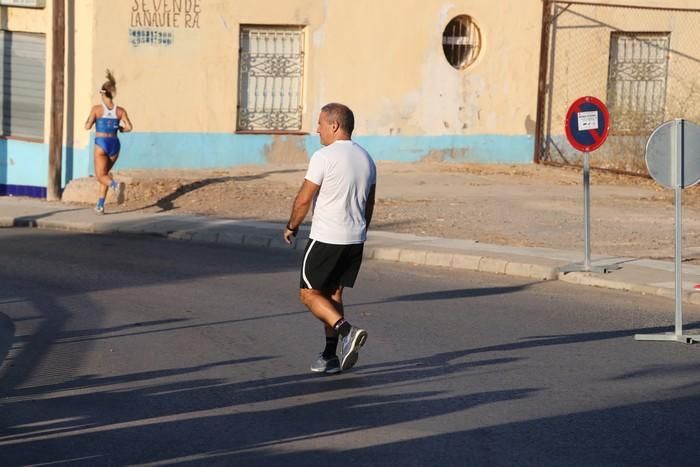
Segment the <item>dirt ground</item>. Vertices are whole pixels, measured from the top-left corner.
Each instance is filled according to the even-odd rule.
[[[534,165],[486,165],[442,163],[378,163],[377,204],[372,228],[422,235],[475,240],[485,243],[518,246],[532,246],[583,251],[583,199],[581,169]],[[252,166],[220,170],[123,171],[115,173],[129,180],[125,205],[108,207],[111,211],[140,210],[150,212],[165,211],[230,218],[286,222],[295,196],[305,173],[304,165]],[[591,175],[592,254],[672,259],[674,232],[673,192],[646,178],[614,174],[594,170]],[[684,257],[688,260],[700,259],[700,189],[690,188],[684,191]]]

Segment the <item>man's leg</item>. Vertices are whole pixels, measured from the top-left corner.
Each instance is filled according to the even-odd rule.
[[[365,330],[351,325],[343,319],[341,323],[337,323],[333,328],[339,332],[340,337],[338,354],[342,371],[348,370],[357,362],[359,354],[359,350],[366,342],[368,334]],[[340,274],[338,283],[351,288],[354,284],[362,262],[363,244],[356,245],[348,245],[343,252],[343,257],[340,262],[343,266]],[[337,296],[340,307],[342,307],[342,288],[339,288]]]
[[[300,291],[300,298],[302,302],[317,318],[324,322],[325,338],[325,346],[323,351],[319,358],[311,364],[310,368],[312,372],[332,374],[340,372],[340,361],[336,355],[337,345],[339,340],[338,333],[329,322],[335,323],[342,319],[342,315],[339,314],[338,303],[332,298],[334,294],[324,292],[314,289],[302,289]],[[340,304],[340,312],[342,312],[342,304]]]
[[[343,286],[338,286],[334,292],[330,296],[331,301],[340,315],[344,317],[344,312],[343,301],[342,296],[344,288]]]
[[[328,245],[314,240],[307,246],[302,267],[300,291],[300,299],[313,315],[323,322],[327,339],[334,334],[339,337],[340,348],[339,357],[341,369],[346,370],[353,366],[357,360],[359,348],[366,342],[367,332],[359,328],[355,328],[343,318],[344,310],[342,301],[343,285],[352,286],[361,262],[362,245]],[[332,343],[327,340],[327,349],[324,353],[329,354]],[[323,292],[328,288],[326,284],[336,284],[331,291]],[[318,283],[318,289],[312,287]]]
[[[339,358],[341,370],[346,370],[352,367],[357,361],[359,348],[366,342],[367,336],[367,332],[362,329],[353,327],[345,320],[336,307],[330,296],[325,295],[319,290],[302,288],[300,291],[300,299],[314,315],[339,335],[339,340],[341,345]]]
[[[338,333],[332,327],[324,323],[325,341],[326,342],[324,350],[322,354],[323,358],[328,359],[336,356],[337,346],[339,339]],[[331,303],[332,303],[340,315],[344,317],[344,309],[342,299],[343,287],[339,286],[330,296]]]
[[[310,289],[300,288],[300,300],[309,310],[316,317],[326,325],[332,329],[343,317],[338,310],[332,301],[330,295],[326,294],[319,290],[315,289]]]

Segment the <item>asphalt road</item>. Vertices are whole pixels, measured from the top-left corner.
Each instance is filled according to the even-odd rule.
[[[700,415],[700,347],[677,344],[633,341],[634,333],[667,331],[673,320],[673,301],[552,282],[533,282],[508,277],[366,261],[355,289],[346,294],[349,321],[366,328],[371,334],[355,369],[334,377],[309,374],[308,365],[323,345],[322,327],[297,301],[299,253],[202,245],[141,237],[110,237],[20,229],[0,229],[0,465],[276,465],[517,466],[692,465],[699,438],[696,422]],[[700,310],[686,306],[687,327],[700,328]]]

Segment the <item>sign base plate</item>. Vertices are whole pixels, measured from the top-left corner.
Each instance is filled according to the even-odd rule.
[[[584,264],[580,263],[574,263],[561,267],[558,271],[564,274],[575,272],[583,272],[604,273],[602,274],[608,273],[612,271],[622,269],[618,264],[604,265],[592,265],[587,268]]]
[[[670,333],[652,334],[635,334],[634,339],[638,341],[666,341],[679,342],[683,343],[690,344],[700,343],[700,335],[688,334],[677,334],[669,332]]]

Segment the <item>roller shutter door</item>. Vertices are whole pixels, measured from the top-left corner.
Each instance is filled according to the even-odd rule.
[[[45,78],[45,36],[40,34],[0,31],[0,52],[2,56],[0,63],[0,131],[2,136],[7,136],[43,140],[44,136]]]

